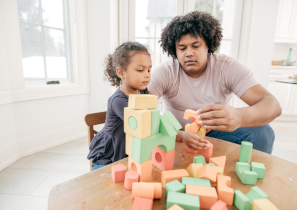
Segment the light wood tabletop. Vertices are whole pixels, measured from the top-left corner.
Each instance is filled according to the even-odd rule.
[[[85,209],[90,210],[97,209],[132,209],[133,201],[131,191],[125,190],[123,182],[118,183],[114,183],[111,176],[111,166],[117,164],[123,163],[127,166],[128,157],[112,164],[86,174],[53,187],[50,193],[48,205],[49,210],[56,210]],[[258,179],[256,185],[269,195],[269,200],[281,210],[297,209],[297,165],[279,158],[253,149],[251,162],[257,162],[262,163],[266,166],[266,171],[264,179]],[[243,185],[235,173],[235,166],[239,159],[240,145],[213,138],[205,137],[214,145],[212,157],[222,156],[227,155],[226,163],[224,175],[231,177],[231,187],[235,190],[241,190],[244,194],[248,193],[253,185]],[[185,152],[185,145],[182,143],[176,143],[175,162],[174,169],[185,169],[191,163],[194,156],[200,155],[200,153],[193,154]],[[153,209],[166,209],[166,200],[163,189],[163,197],[159,200],[154,200]],[[152,182],[160,182],[161,178],[161,171],[153,166],[152,171]],[[228,206],[228,209],[238,209],[234,206]]]

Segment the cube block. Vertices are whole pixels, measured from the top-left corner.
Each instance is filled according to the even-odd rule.
[[[132,198],[138,197],[152,199],[160,199],[162,196],[162,187],[161,183],[145,182],[134,182],[132,186]]]
[[[129,95],[128,106],[129,108],[137,110],[142,109],[156,109],[157,107],[157,105],[158,97],[154,95],[148,94],[131,94]]]
[[[221,156],[219,157],[213,157],[209,159],[209,163],[213,163],[222,168],[224,172],[224,169],[226,160],[226,156]]]
[[[160,110],[156,109],[150,109],[151,113],[151,136],[158,134],[159,134],[160,128]]]
[[[190,178],[191,177],[197,178],[198,176],[199,169],[204,165],[201,163],[193,163],[189,165],[186,169],[186,170],[189,174]]]
[[[160,133],[167,136],[172,137],[174,137],[178,134],[177,133],[173,125],[170,120],[167,116],[167,114],[166,116],[165,114],[161,116],[160,125]]]
[[[112,178],[115,183],[124,181],[125,180],[126,168],[124,164],[116,164],[118,165],[113,165],[111,168],[111,170]]]
[[[241,144],[240,154],[239,158],[239,162],[248,163],[248,164],[250,163],[252,151],[253,145],[252,143],[246,141],[242,141]]]
[[[178,169],[176,170],[163,171],[162,173],[161,180],[161,182],[162,183],[164,190],[165,188],[166,183],[170,182],[174,180],[177,180],[181,182],[182,181],[182,177],[189,177],[189,176],[188,172],[184,169]]]
[[[158,168],[162,171],[171,170],[173,170],[174,164],[175,150],[169,151],[171,152],[166,152],[161,149],[157,146],[152,152],[152,164]]]
[[[257,178],[258,176],[256,172],[250,171],[250,165],[248,163],[238,162],[237,161],[235,171],[237,175],[243,184],[255,185],[257,181]]]
[[[167,209],[176,204],[185,209],[190,210],[195,210],[200,209],[200,205],[199,198],[198,196],[182,193],[173,192],[169,192],[167,197],[166,208]]]
[[[150,158],[149,160],[142,163],[139,163],[134,160],[133,159],[130,155],[128,158],[128,170],[132,170],[137,171],[137,172],[140,176],[140,181],[143,182],[151,182],[152,166],[152,161]]]
[[[198,179],[199,178],[209,179],[211,183],[215,183],[216,181],[217,174],[217,170],[214,168],[208,165],[204,165],[204,166],[200,168],[198,175]]]
[[[279,210],[272,202],[265,198],[261,199],[254,199],[252,203],[252,210]]]
[[[165,184],[165,194],[166,198],[168,196],[168,192],[172,191],[173,192],[185,193],[185,187],[186,189],[185,185],[183,185],[180,181],[176,180],[169,182]]]
[[[128,156],[132,156],[132,152],[133,140],[133,136],[132,136],[128,134],[126,134],[125,147],[125,152]]]
[[[206,164],[205,157],[201,155],[193,157],[193,163],[202,163],[204,166]]]
[[[135,197],[134,199],[133,206],[132,210],[152,210],[153,204],[153,200],[145,198]]]
[[[174,204],[174,205],[167,209],[168,210],[184,210],[186,209],[182,208],[176,204]]]
[[[212,210],[228,210],[226,203],[222,202],[224,201],[219,200],[209,209]]]
[[[124,185],[125,189],[130,190],[131,192],[132,188],[132,184],[135,182],[139,182],[139,175],[136,171],[132,170],[128,171],[127,171],[125,175],[125,180]]]
[[[218,175],[217,178],[217,185],[218,199],[222,201],[228,205],[233,205],[234,191],[231,187],[231,178],[228,176]]]
[[[202,150],[201,151],[201,155],[205,157],[206,163],[209,163],[209,159],[212,157],[213,145],[212,143],[209,143],[207,148]]]
[[[182,183],[185,187],[187,185],[200,186],[207,187],[211,187],[211,184],[209,180],[207,179],[196,178],[190,177],[182,177]]]
[[[216,203],[218,199],[217,193],[215,188],[213,187],[196,186],[192,185],[186,185],[186,194],[189,194],[199,196],[200,203],[200,207],[202,208],[206,208],[208,209]]]
[[[251,171],[253,171],[257,173],[258,177],[258,178],[263,179],[265,174],[266,169],[263,163],[259,163],[253,162],[251,164]]]

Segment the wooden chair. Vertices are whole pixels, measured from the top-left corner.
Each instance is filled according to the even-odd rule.
[[[96,125],[103,124],[105,123],[106,115],[107,112],[106,111],[104,112],[100,112],[86,115],[85,120],[86,123],[88,127],[88,140],[89,146],[95,134],[99,133],[98,132],[94,130],[93,126]],[[90,160],[90,171],[92,171],[92,160]]]

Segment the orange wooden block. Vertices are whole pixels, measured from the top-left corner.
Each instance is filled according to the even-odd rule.
[[[125,180],[126,168],[124,164],[120,164],[116,165],[113,165],[111,168],[111,170],[112,178],[115,183],[120,182]]]
[[[209,209],[212,210],[228,210],[226,203],[222,202],[224,201],[219,200]]]
[[[135,182],[132,185],[132,198],[138,197],[151,199],[152,201],[155,197],[155,199],[160,199],[162,196],[162,187],[161,183],[155,183],[137,182],[139,183]]]
[[[215,183],[216,181],[217,174],[217,170],[209,165],[204,165],[204,166],[200,168],[198,174],[198,178],[200,178],[209,179],[211,183]]]
[[[212,157],[213,145],[212,143],[207,144],[210,146],[206,149],[201,150],[201,155],[203,155],[205,157],[206,163],[209,163],[209,158],[211,158]]]
[[[226,203],[228,205],[233,205],[234,191],[231,187],[231,178],[229,176],[219,175],[217,177],[217,188],[219,199]]]
[[[153,204],[153,200],[145,198],[135,197],[133,204],[133,206],[132,210],[152,210]]]
[[[131,156],[129,156],[128,159],[128,170],[132,170],[137,171],[140,176],[140,182],[151,182],[152,166],[152,161],[150,158],[149,160],[144,162],[140,164],[133,160]]]
[[[174,180],[179,180],[180,182],[182,181],[182,177],[189,177],[189,173],[184,169],[179,169],[175,170],[165,171],[162,172],[161,181],[162,184],[164,189],[165,189],[165,184]]]
[[[193,154],[197,153],[197,151],[192,149],[187,146],[186,147],[186,151],[190,153],[194,153]]]
[[[173,150],[169,152],[165,152],[165,151],[161,149],[158,146],[154,148],[152,152],[152,164],[158,168],[163,171],[169,170],[173,170],[174,164],[175,150]]]
[[[192,117],[195,118],[195,121],[199,115],[199,114],[196,113],[196,111],[189,109],[187,109],[186,111],[185,109],[184,116],[183,118],[187,120],[188,120]]]
[[[186,185],[186,194],[196,195],[199,196],[200,204],[200,208],[208,208],[208,209],[212,206],[217,202],[218,196],[215,188],[213,187],[208,187],[192,185]]]
[[[185,209],[176,204],[174,204],[174,205],[167,209],[168,210],[185,210]]]
[[[222,168],[224,172],[224,169],[226,160],[226,156],[221,156],[219,157],[215,157],[209,158],[209,163],[213,163]]]
[[[131,171],[127,171],[125,175],[125,180],[124,185],[125,189],[132,191],[130,190],[132,190],[132,186],[133,182],[139,182],[139,175],[136,171],[130,170]]]

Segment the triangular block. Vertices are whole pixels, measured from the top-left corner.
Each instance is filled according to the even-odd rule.
[[[180,130],[181,128],[182,130],[182,126],[172,113],[169,111],[164,114],[169,120],[172,124],[176,131]]]
[[[226,156],[221,156],[219,157],[215,157],[209,158],[209,163],[213,163],[222,168],[224,172],[224,169],[226,160]]]
[[[166,115],[162,115],[161,117],[160,126],[160,133],[167,136],[172,137],[177,135],[177,133],[174,127]]]

